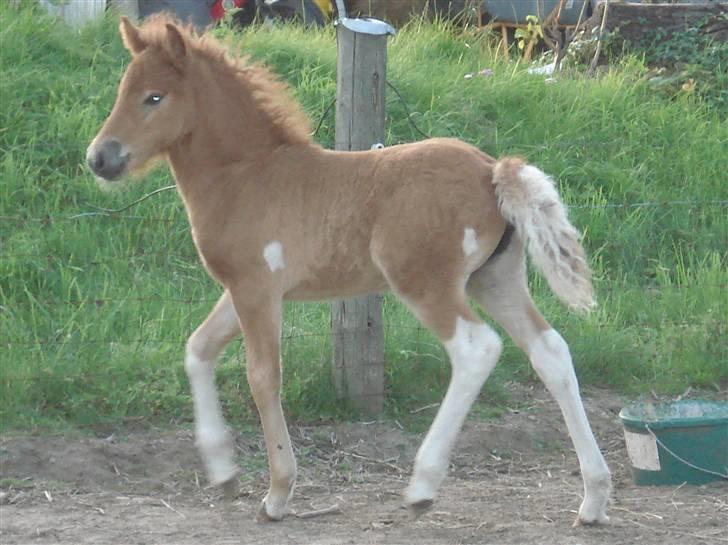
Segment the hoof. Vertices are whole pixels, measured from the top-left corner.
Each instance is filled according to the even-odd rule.
[[[579,509],[576,521],[574,522],[574,526],[591,526],[608,523],[610,518],[606,515],[607,511],[609,496],[609,492],[611,488],[610,482],[607,479],[606,484],[602,484],[602,490],[598,493],[588,494]]]
[[[278,522],[284,519],[285,514],[278,517],[271,516],[268,512],[266,506],[265,502],[262,502],[257,517],[257,522],[262,523]]]
[[[416,519],[421,516],[431,508],[434,503],[434,499],[423,499],[408,505],[408,510],[411,516]]]
[[[596,526],[609,523],[609,517],[604,514],[597,517],[589,519],[585,519],[580,516],[578,516],[572,526],[574,527],[587,526]]]
[[[237,498],[239,490],[239,483],[236,475],[220,484],[223,491],[225,500],[231,502]]]

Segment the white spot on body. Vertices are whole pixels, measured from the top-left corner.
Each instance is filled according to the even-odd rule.
[[[478,248],[477,237],[474,229],[470,227],[464,229],[464,235],[462,243],[463,250],[466,256],[470,256],[476,252]]]
[[[278,241],[273,241],[265,246],[263,252],[263,256],[272,273],[278,270],[283,270],[285,267],[282,244]]]

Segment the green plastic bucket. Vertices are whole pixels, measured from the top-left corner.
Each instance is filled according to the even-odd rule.
[[[686,483],[701,484],[717,480],[728,480],[728,403],[711,402],[700,400],[684,400],[668,403],[637,403],[622,409],[619,415],[624,427],[625,440],[635,485],[665,485]]]

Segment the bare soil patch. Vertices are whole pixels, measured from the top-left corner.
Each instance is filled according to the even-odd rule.
[[[349,423],[290,427],[299,463],[299,482],[292,504],[298,515],[338,505],[339,512],[308,518],[292,516],[279,523],[256,523],[257,509],[267,487],[264,449],[259,431],[237,433],[239,458],[244,469],[237,499],[226,503],[219,490],[207,488],[190,430],[121,431],[105,437],[73,435],[12,435],[0,440],[0,542],[4,544],[166,544],[402,544],[537,544],[541,545],[652,544],[714,545],[728,542],[728,487],[724,482],[703,486],[637,487],[632,484],[617,413],[621,400],[606,391],[591,391],[586,397],[587,410],[615,478],[609,526],[571,528],[582,494],[577,462],[555,403],[540,389],[519,392],[524,402],[501,419],[467,422],[453,457],[451,472],[432,511],[414,521],[400,505],[412,462],[422,436],[401,430],[395,422]]]

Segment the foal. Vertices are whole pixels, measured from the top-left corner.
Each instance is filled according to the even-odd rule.
[[[534,368],[560,405],[581,466],[585,492],[576,523],[605,523],[611,477],[587,421],[567,344],[534,307],[526,282],[525,248],[559,299],[576,310],[587,311],[594,304],[589,271],[576,229],[570,224],[551,178],[515,157],[496,160],[457,139],[435,139],[373,151],[343,152],[324,150],[312,141],[305,116],[279,83],[264,68],[229,59],[214,39],[197,37],[173,21],[158,16],[138,28],[122,17],[119,31],[133,58],[121,81],[113,110],[88,150],[87,161],[96,175],[112,182],[161,155],[169,162],[188,214],[195,246],[206,269],[225,289],[210,316],[189,338],[185,363],[194,399],[197,443],[212,484],[235,483],[237,472],[231,438],[222,416],[214,380],[215,359],[223,347],[242,331],[247,349],[247,376],[262,423],[269,461],[270,487],[261,507],[261,517],[275,521],[285,517],[296,480],[296,465],[281,405],[280,337],[282,300],[319,300],[391,289],[444,344],[452,364],[452,378],[442,405],[417,455],[405,502],[415,511],[430,507],[445,475],[453,444],[471,406],[501,353],[500,337],[471,310],[467,297],[475,299],[527,353]]]

